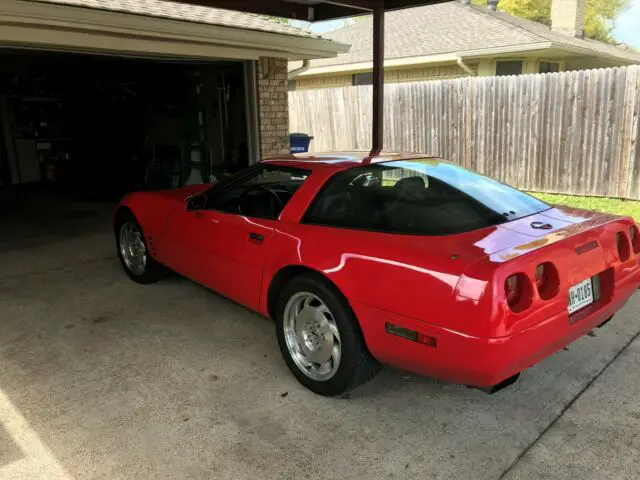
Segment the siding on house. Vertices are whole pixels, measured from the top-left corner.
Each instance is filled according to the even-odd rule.
[[[395,69],[385,71],[385,83],[403,83],[408,82],[449,79],[470,76],[467,72],[461,68],[456,64],[446,64],[435,66],[419,66],[411,68]],[[296,79],[296,90],[300,90],[318,88],[329,88],[353,86],[353,73],[346,74],[317,76],[309,77],[303,77]],[[476,72],[478,71],[479,63],[473,63],[468,66]]]
[[[344,75],[334,75],[306,77],[296,79],[296,89],[330,88],[350,86],[352,85],[352,74],[346,74]]]
[[[385,72],[385,83],[396,83],[411,82],[429,80],[441,80],[469,76],[467,72],[456,64],[449,64],[451,65],[427,66],[407,69],[391,70]],[[473,70],[477,72],[478,64],[470,64],[469,67]]]
[[[425,65],[403,68],[386,69],[385,74],[385,82],[389,84],[422,81],[443,80],[471,76],[456,63],[434,65]],[[514,56],[506,58],[492,58],[465,62],[479,76],[492,76],[496,74],[496,63],[501,60],[523,60],[523,74],[534,74],[539,72],[540,62],[552,61],[560,63],[560,71],[565,70],[565,60]],[[296,90],[301,90],[317,88],[332,88],[349,86],[353,85],[353,75],[360,72],[352,72],[333,75],[303,76],[296,79]],[[575,63],[576,69],[589,68],[586,64]]]

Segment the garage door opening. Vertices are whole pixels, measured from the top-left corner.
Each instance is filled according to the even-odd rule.
[[[226,61],[200,63],[133,59],[75,54],[64,54],[0,50],[0,185],[32,185],[67,196],[113,200],[132,190],[159,189],[206,182],[223,177],[247,166],[251,162],[247,106],[252,95],[246,85],[246,63]]]

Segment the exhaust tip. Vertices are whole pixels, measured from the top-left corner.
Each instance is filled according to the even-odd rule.
[[[468,387],[480,390],[488,394],[494,394],[510,386],[515,383],[518,379],[520,375],[520,372],[506,379],[498,384],[492,386],[486,387],[478,387],[472,386]]]
[[[613,318],[613,316],[611,316],[603,322],[597,326],[597,328],[601,328],[608,324]]]

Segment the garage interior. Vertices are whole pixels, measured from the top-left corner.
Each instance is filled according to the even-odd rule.
[[[12,186],[13,190],[47,191],[61,197],[115,201],[128,191],[146,189],[161,189],[211,181],[239,170],[249,164],[246,105],[245,62],[215,61],[203,63],[136,59],[91,55],[1,50],[0,58],[0,186]]]

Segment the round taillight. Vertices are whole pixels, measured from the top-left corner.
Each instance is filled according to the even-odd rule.
[[[618,232],[616,235],[616,242],[618,253],[620,260],[624,262],[629,259],[630,255],[630,246],[629,241],[626,235],[622,232]]]
[[[636,255],[640,253],[640,235],[636,226],[632,226],[630,229],[630,234],[631,244],[633,251]]]
[[[532,302],[532,286],[530,281],[527,276],[522,273],[518,273],[508,277],[505,282],[505,293],[507,304],[512,311],[518,313],[523,311],[530,307]]]
[[[536,286],[539,296],[544,300],[549,300],[553,298],[558,294],[559,288],[559,278],[557,269],[551,262],[545,262],[537,266],[535,274]]]

